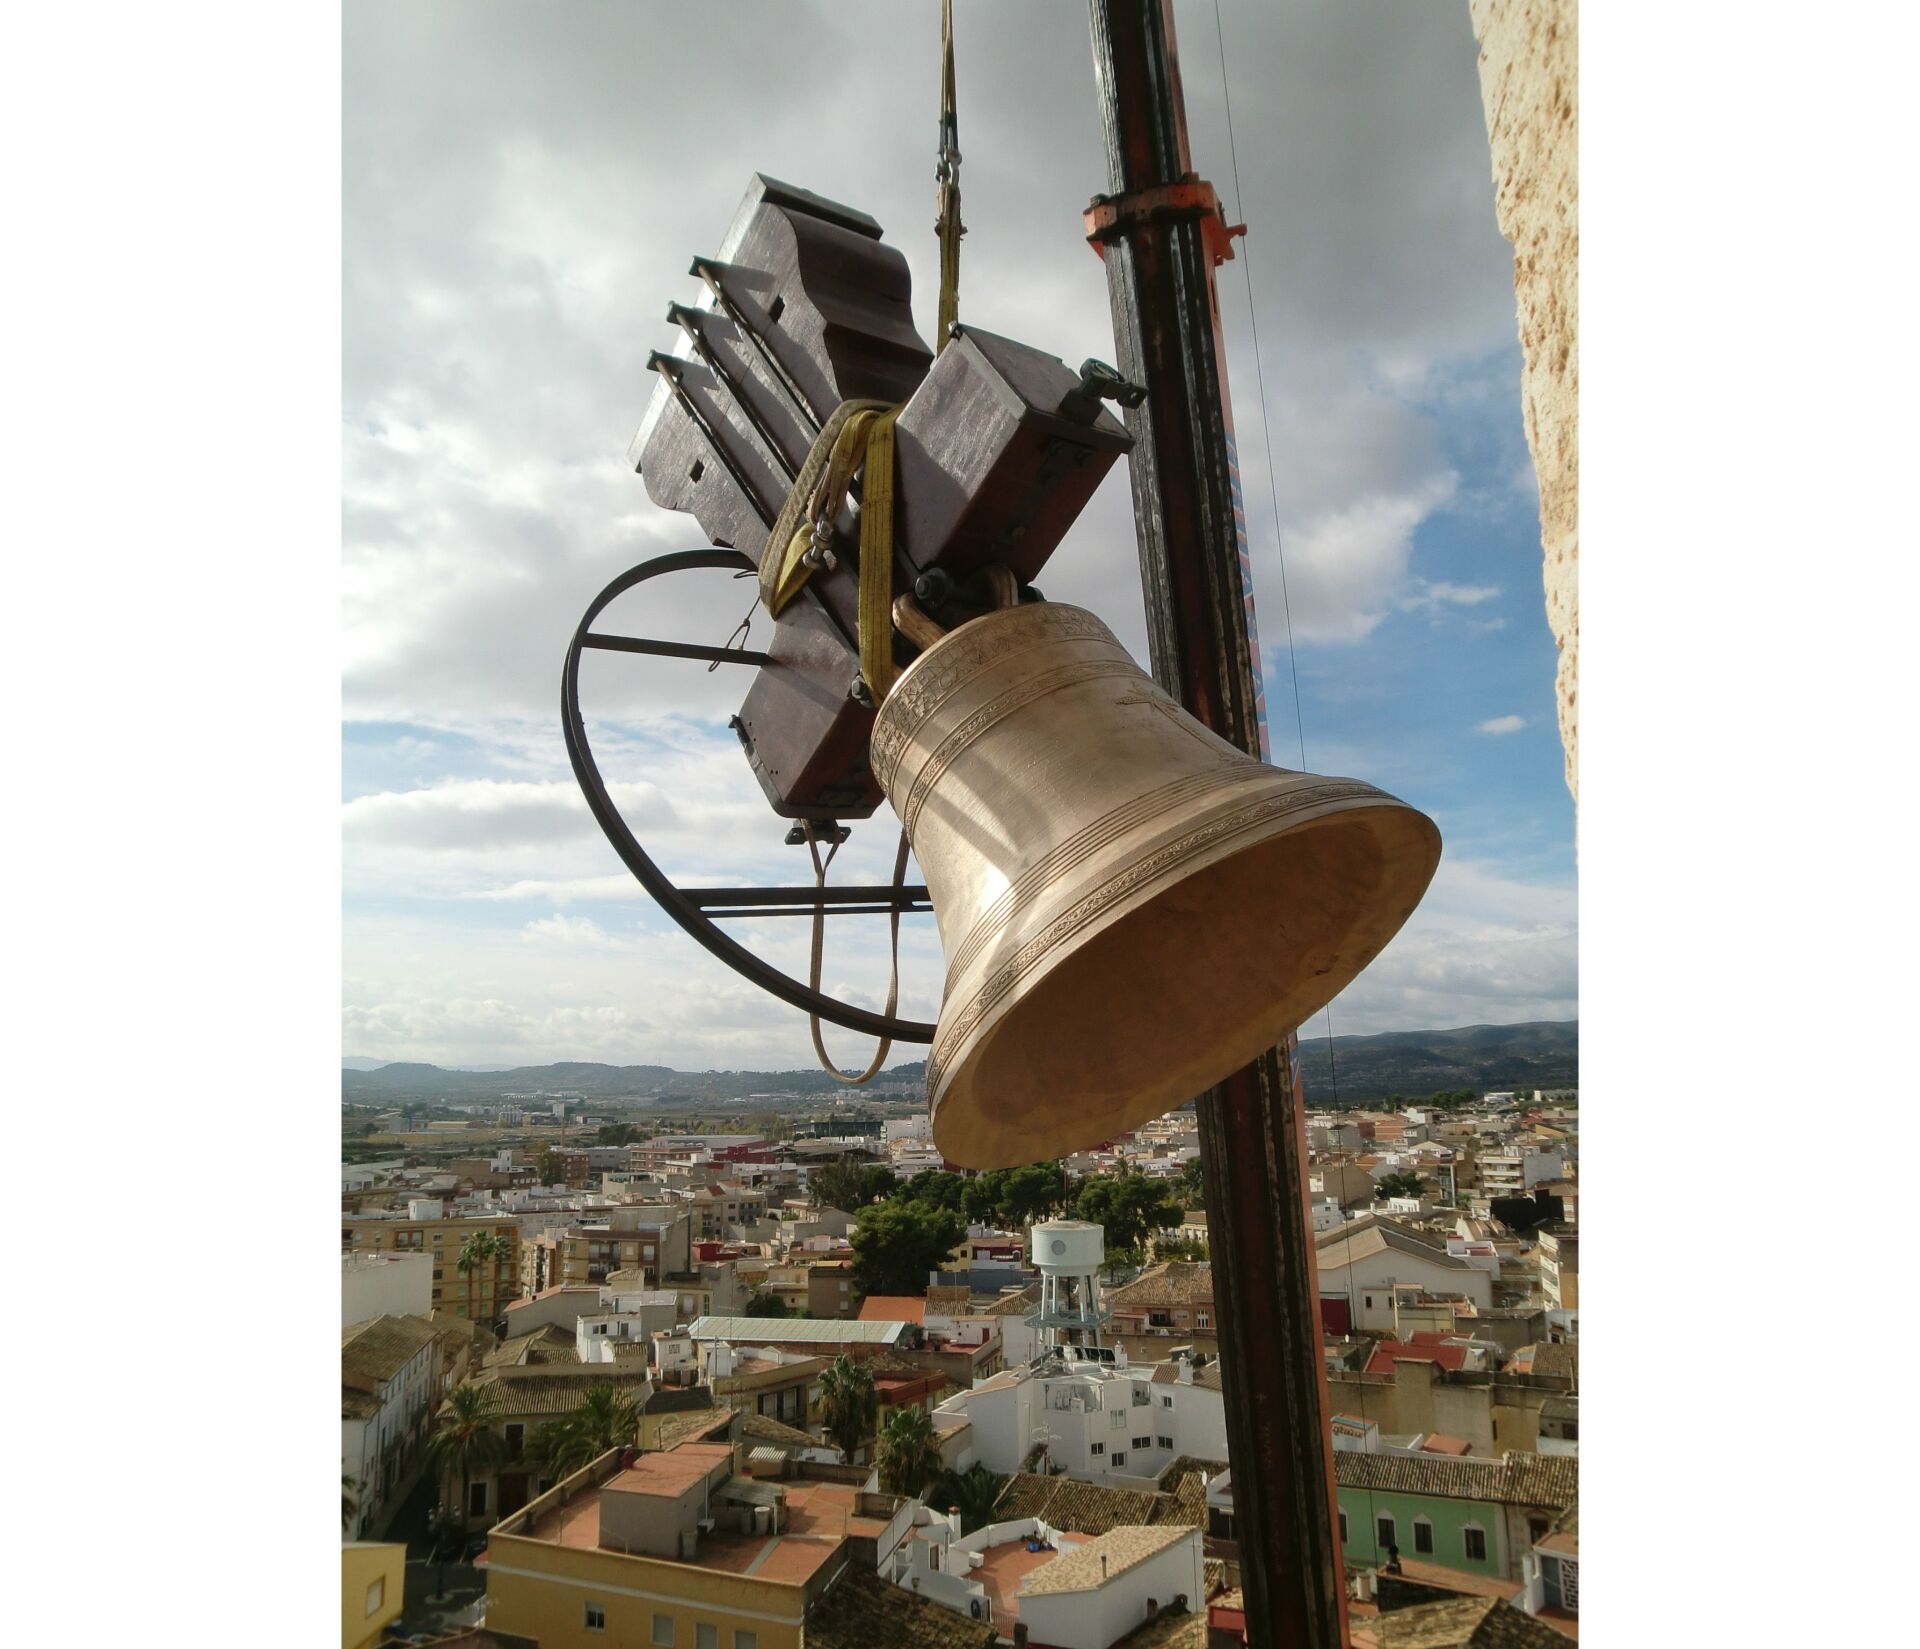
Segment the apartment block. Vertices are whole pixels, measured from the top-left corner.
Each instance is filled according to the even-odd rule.
[[[417,1217],[417,1209],[404,1216],[366,1216],[342,1221],[342,1248],[349,1252],[427,1255],[431,1260],[430,1309],[492,1323],[519,1292],[519,1225],[513,1218],[463,1218]],[[508,1248],[505,1257],[465,1274],[457,1268],[457,1259],[468,1236],[478,1233],[494,1234],[504,1239]]]

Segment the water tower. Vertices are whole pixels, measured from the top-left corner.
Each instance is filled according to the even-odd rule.
[[[1048,1349],[1094,1351],[1100,1347],[1102,1326],[1111,1318],[1111,1311],[1100,1300],[1099,1276],[1104,1262],[1104,1231],[1101,1225],[1084,1221],[1058,1220],[1035,1224],[1030,1231],[1032,1261],[1042,1275],[1039,1310],[1025,1317],[1026,1324],[1039,1330],[1041,1344]]]

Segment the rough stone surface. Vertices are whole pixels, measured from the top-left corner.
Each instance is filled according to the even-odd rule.
[[[1538,479],[1547,614],[1560,654],[1556,681],[1568,787],[1578,799],[1578,331],[1577,0],[1469,0],[1489,136],[1499,227],[1514,246],[1518,329],[1525,359],[1522,388],[1525,428]]]

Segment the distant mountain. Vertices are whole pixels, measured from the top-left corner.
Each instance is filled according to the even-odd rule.
[[[1330,1056],[1327,1038],[1300,1037],[1300,1057],[1307,1100],[1314,1107],[1379,1100],[1396,1094],[1411,1102],[1439,1090],[1578,1087],[1578,1021],[1564,1021],[1334,1037]],[[817,1095],[843,1091],[821,1070],[684,1072],[661,1066],[568,1062],[526,1067],[449,1069],[417,1062],[382,1063],[343,1059],[342,1090],[345,1100],[379,1103],[409,1100],[469,1101],[513,1095],[568,1094],[591,1100],[647,1099],[696,1101],[745,1098],[766,1093]],[[867,1093],[920,1089],[925,1064],[913,1062],[888,1069]]]
[[[389,1062],[360,1056],[343,1057],[341,1064],[344,1070],[359,1072],[365,1072],[379,1069]]]
[[[417,1062],[394,1062],[366,1071],[342,1063],[342,1094],[346,1100],[365,1102],[404,1100],[475,1100],[517,1095],[573,1095],[592,1100],[636,1099],[689,1100],[743,1099],[759,1093],[811,1094],[840,1091],[830,1077],[819,1068],[779,1072],[739,1071],[684,1072],[657,1065],[618,1066],[584,1062],[564,1062],[530,1067],[455,1070]],[[886,1071],[868,1093],[902,1083],[917,1088],[924,1076],[924,1064],[918,1061]]]
[[[1488,1090],[1578,1087],[1578,1021],[1471,1026],[1457,1029],[1333,1037],[1330,1055],[1328,1038],[1300,1034],[1299,1053],[1307,1102],[1315,1107],[1400,1096],[1411,1102],[1441,1090]]]

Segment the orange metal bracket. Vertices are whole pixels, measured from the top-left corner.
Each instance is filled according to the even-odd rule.
[[[1200,218],[1204,240],[1214,267],[1233,258],[1232,240],[1247,233],[1246,224],[1227,225],[1214,186],[1190,172],[1178,181],[1120,195],[1094,197],[1083,215],[1089,243],[1104,262],[1105,244],[1128,233],[1134,224],[1153,219]]]

